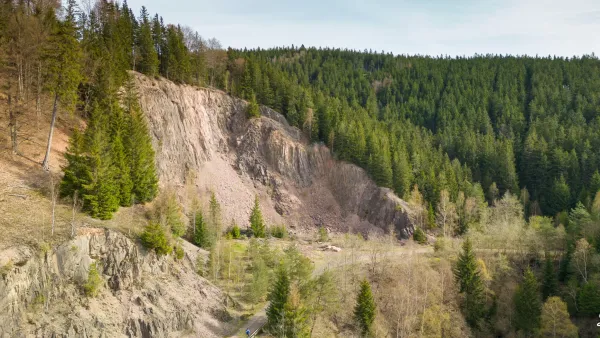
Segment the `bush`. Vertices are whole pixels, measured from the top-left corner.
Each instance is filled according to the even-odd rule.
[[[91,297],[96,297],[99,291],[102,284],[102,279],[99,273],[96,263],[92,263],[89,268],[88,274],[88,278],[83,287],[86,296]]]
[[[185,254],[185,253],[183,249],[180,245],[176,245],[173,251],[176,259],[179,260],[183,259]]]
[[[423,230],[422,229],[417,227],[414,232],[413,235],[413,240],[420,244],[426,244],[427,242],[427,238]]]
[[[321,226],[318,230],[318,241],[321,242],[325,242],[329,240],[328,233],[325,227]]]
[[[143,245],[147,248],[155,251],[159,255],[165,255],[171,252],[172,248],[169,243],[169,239],[164,228],[159,224],[154,222],[150,222],[146,227],[144,231],[141,236],[141,240]]]
[[[271,236],[277,238],[284,239],[288,237],[288,233],[286,228],[285,225],[282,225],[278,226],[273,226],[270,230]]]
[[[440,252],[445,250],[446,246],[446,242],[445,238],[441,237],[439,238],[437,238],[434,243],[434,251],[436,252]]]
[[[238,225],[236,224],[234,224],[230,231],[231,236],[233,239],[237,239],[241,238],[241,231]]]

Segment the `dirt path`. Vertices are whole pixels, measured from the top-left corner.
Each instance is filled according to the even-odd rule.
[[[346,265],[363,264],[369,263],[376,259],[378,261],[384,258],[394,258],[406,256],[419,255],[433,253],[433,247],[411,247],[407,248],[399,247],[398,249],[379,253],[362,251],[348,257],[347,253],[326,252],[324,259],[316,264],[313,273],[313,278],[328,270],[338,269]],[[231,338],[242,337],[246,336],[245,331],[249,328],[251,337],[256,337],[261,328],[267,323],[266,311],[269,305],[268,302],[263,308],[252,316],[241,328],[236,334],[231,336]]]

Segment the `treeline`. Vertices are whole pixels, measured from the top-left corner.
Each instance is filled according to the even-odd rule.
[[[525,196],[528,215],[553,215],[573,207],[579,201],[589,206],[600,185],[600,157],[595,150],[600,146],[600,64],[595,56],[576,58],[548,58],[485,56],[466,58],[450,58],[412,57],[334,49],[292,48],[265,50],[229,51],[229,59],[245,67],[232,67],[233,83],[229,86],[234,94],[247,98],[256,95],[258,101],[284,113],[291,124],[305,130],[313,140],[326,142],[339,157],[364,167],[378,184],[392,188],[401,196],[405,196],[416,183],[428,202],[436,208],[441,190],[448,190],[453,201],[474,182],[480,182],[489,202],[507,191]]]

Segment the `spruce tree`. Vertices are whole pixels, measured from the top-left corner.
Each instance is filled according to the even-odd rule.
[[[155,251],[159,255],[165,255],[171,252],[172,248],[170,244],[169,238],[166,231],[159,223],[155,222],[151,222],[145,227],[144,231],[140,237],[143,245],[147,248]]]
[[[366,279],[361,282],[359,293],[357,297],[357,302],[354,311],[354,317],[362,335],[365,336],[369,336],[372,332],[372,326],[375,318],[376,312],[376,308],[374,299],[372,293],[370,284]]]
[[[540,320],[542,305],[539,295],[539,290],[538,283],[532,271],[528,268],[525,273],[523,282],[518,287],[515,293],[514,299],[515,309],[514,325],[517,330],[522,331],[526,336],[531,336],[540,328]]]
[[[128,118],[129,124],[126,147],[128,148],[131,172],[130,176],[133,183],[132,192],[137,202],[143,203],[151,201],[156,195],[158,191],[158,182],[155,165],[155,153],[152,144],[147,124],[139,106],[137,94],[135,90],[135,85],[131,77],[125,86],[125,92],[123,102],[126,111],[129,115]]]
[[[267,327],[270,332],[276,336],[281,337],[285,337],[285,319],[286,321],[285,307],[288,302],[290,291],[290,280],[287,271],[283,265],[278,268],[274,283],[268,295],[269,306],[266,311],[267,317]]]
[[[583,316],[588,316],[590,317],[598,315],[600,308],[600,288],[597,282],[590,282],[585,283],[579,291],[577,296],[578,304],[578,313]]]
[[[121,206],[130,206],[132,203],[132,196],[133,182],[131,179],[131,171],[129,157],[124,144],[123,138],[127,131],[126,126],[127,122],[124,115],[119,107],[113,107],[113,117],[112,115],[113,129],[111,139],[111,150],[114,164],[116,171],[116,180],[119,187],[119,202]]]
[[[393,187],[394,191],[399,197],[403,198],[409,195],[412,179],[412,170],[409,165],[407,156],[404,151],[398,151],[394,153],[392,165],[393,179]]]
[[[465,295],[464,301],[462,305],[467,323],[473,328],[478,329],[485,314],[485,290],[475,255],[473,251],[471,241],[467,238],[463,244],[463,250],[460,254],[454,270],[455,278],[459,286],[459,292]]]
[[[257,118],[261,116],[259,107],[256,100],[256,96],[254,93],[250,94],[250,99],[248,103],[247,112],[248,117],[251,118]]]
[[[302,302],[300,291],[296,285],[292,283],[289,294],[288,299],[284,306],[285,318],[285,337],[295,338],[308,337],[309,327],[307,322],[308,316],[307,310]]]
[[[45,156],[42,164],[43,170],[49,170],[49,162],[51,150],[54,127],[57,116],[59,103],[68,109],[74,108],[77,100],[77,89],[82,77],[80,64],[82,57],[80,46],[78,41],[79,35],[76,18],[77,14],[77,5],[75,0],[69,0],[67,4],[65,19],[61,22],[55,23],[48,47],[44,52],[46,69],[46,84],[53,94],[53,108]]]
[[[249,221],[252,232],[255,237],[260,238],[264,238],[266,234],[265,231],[265,226],[260,208],[258,196],[255,196],[254,206],[251,213]]]
[[[103,114],[98,104],[93,103],[92,111],[90,121],[85,134],[85,139],[86,147],[89,158],[89,164],[85,175],[91,179],[82,186],[83,208],[93,217],[101,219],[110,219],[119,206],[119,187],[116,180],[117,172],[114,166],[110,142],[109,144],[110,136],[107,129],[108,123],[106,114]]]
[[[213,239],[209,231],[206,223],[204,219],[202,211],[199,211],[196,217],[195,228],[194,243],[200,247],[207,249],[211,248],[214,244]]]
[[[554,265],[552,259],[548,256],[545,261],[543,280],[542,288],[542,292],[543,300],[545,300],[549,297],[557,295],[558,289],[558,281],[557,276],[555,272]]]
[[[137,48],[139,60],[137,63],[137,70],[147,75],[152,76],[158,75],[159,60],[152,35],[152,30],[147,10],[146,10],[145,6],[142,6],[139,22],[140,22],[140,26],[138,35]]]
[[[63,169],[64,175],[60,185],[60,197],[72,197],[76,191],[81,193],[83,185],[89,183],[90,177],[86,175],[90,172],[87,166],[88,166],[88,160],[84,153],[84,141],[83,136],[79,130],[75,129],[69,141],[69,145],[65,153],[65,157],[67,161],[67,165]]]

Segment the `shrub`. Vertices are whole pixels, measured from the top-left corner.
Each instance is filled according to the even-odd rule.
[[[86,296],[91,297],[96,297],[99,291],[102,284],[102,279],[99,273],[96,263],[92,263],[89,268],[87,280],[83,286],[84,291]]]
[[[285,225],[282,225],[278,226],[273,226],[270,230],[271,236],[277,238],[284,239],[288,237],[288,233],[286,228]]]
[[[318,241],[321,242],[325,242],[329,240],[328,233],[325,227],[321,226],[318,230]]]
[[[141,240],[143,245],[147,248],[155,251],[159,255],[165,255],[171,252],[172,248],[169,243],[169,239],[164,228],[159,224],[154,222],[150,222],[146,227],[144,231],[141,236]]]
[[[9,260],[5,265],[0,268],[0,276],[4,279],[13,268],[13,265],[12,260]]]
[[[183,259],[185,254],[185,253],[183,249],[180,245],[176,245],[173,251],[176,259],[179,260]]]
[[[238,225],[236,224],[234,224],[230,231],[232,239],[239,239],[241,236],[241,231]]]
[[[436,252],[440,252],[445,250],[446,246],[446,242],[445,238],[441,237],[439,238],[437,238],[434,244],[434,251]]]
[[[427,242],[427,238],[423,230],[422,229],[417,227],[414,232],[413,235],[413,240],[420,244],[426,244]]]

